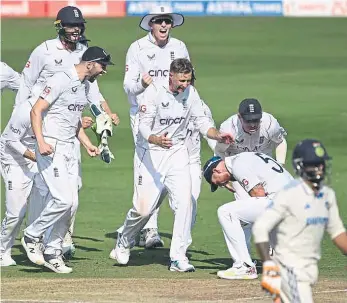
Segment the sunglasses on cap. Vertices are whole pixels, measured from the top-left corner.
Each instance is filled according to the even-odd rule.
[[[162,18],[164,17],[157,17],[159,18],[155,18],[151,19],[151,22],[155,24],[162,24],[164,22],[167,24],[172,24],[173,22],[174,21],[170,18],[168,17]]]

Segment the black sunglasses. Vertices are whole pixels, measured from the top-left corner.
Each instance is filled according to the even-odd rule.
[[[167,24],[172,24],[173,22],[173,20],[169,18],[153,18],[151,21],[152,23],[157,24],[162,24],[164,22]]]

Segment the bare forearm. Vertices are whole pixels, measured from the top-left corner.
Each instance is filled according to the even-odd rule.
[[[31,123],[33,131],[35,135],[36,139],[38,143],[39,144],[43,142],[44,142],[44,140],[42,132],[42,112],[35,108],[34,107],[31,111],[30,115],[31,117]]]
[[[100,104],[103,110],[109,115],[113,114],[112,113],[112,112],[106,100],[105,101],[101,101]]]
[[[78,133],[78,135],[77,136],[82,145],[87,148],[92,145],[92,144],[89,138],[82,127],[80,127]]]
[[[219,132],[216,128],[212,127],[207,131],[207,136],[209,139],[218,140],[219,136]]]
[[[23,157],[28,159],[34,162],[36,162],[36,158],[35,154],[31,151],[27,149],[27,150],[24,152]]]

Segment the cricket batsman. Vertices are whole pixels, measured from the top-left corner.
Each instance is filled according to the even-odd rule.
[[[318,139],[305,139],[297,144],[292,154],[292,164],[298,178],[292,181],[284,188],[275,195],[267,209],[256,221],[253,227],[254,239],[259,253],[263,262],[263,272],[261,286],[274,297],[274,302],[295,303],[313,303],[312,288],[318,277],[318,262],[321,257],[321,243],[326,229],[335,245],[340,249],[343,254],[347,255],[347,237],[346,230],[340,217],[334,190],[325,184],[325,180],[329,178],[330,172],[329,163],[331,159],[325,147]],[[274,257],[270,258],[267,248],[271,232],[271,241],[275,251]]]
[[[191,179],[189,167],[189,155],[185,142],[187,135],[187,128],[190,121],[195,119],[196,126],[202,134],[212,139],[222,142],[228,142],[232,139],[230,135],[221,133],[214,127],[210,118],[206,116],[199,96],[195,88],[191,86],[193,67],[188,59],[176,59],[171,63],[168,83],[152,83],[146,90],[144,94],[145,109],[143,108],[140,115],[139,130],[134,160],[134,186],[133,207],[128,213],[124,225],[124,229],[111,253],[119,263],[124,265],[128,263],[130,255],[130,249],[135,236],[145,225],[151,215],[160,205],[164,196],[168,193],[171,207],[174,212],[174,224],[170,252],[170,264],[169,269],[173,271],[186,272],[195,270],[194,266],[189,263],[186,252],[191,240],[192,205],[191,194]]]
[[[223,270],[216,272],[219,278],[234,280],[235,279],[257,279],[257,269],[251,258],[247,245],[246,236],[244,230],[244,226],[252,225],[256,220],[265,210],[270,203],[274,195],[293,179],[293,178],[277,161],[263,153],[245,152],[236,155],[227,157],[223,160],[220,156],[215,156],[206,162],[203,169],[203,174],[207,182],[211,184],[211,191],[214,192],[220,187],[227,187],[231,181],[238,182],[248,194],[248,198],[237,199],[218,208],[218,218],[221,225],[226,243],[230,254],[233,260],[233,266],[227,270]]]
[[[81,62],[69,70],[57,73],[48,79],[44,88],[31,111],[31,123],[37,142],[35,152],[39,172],[46,183],[52,197],[38,218],[24,230],[24,236],[21,241],[29,259],[35,264],[42,265],[58,273],[72,273],[72,268],[66,266],[62,258],[62,241],[69,227],[71,217],[77,208],[78,200],[78,160],[75,150],[75,139],[76,133],[79,140],[86,149],[90,156],[95,156],[99,153],[98,148],[92,144],[81,126],[81,114],[87,104],[93,99],[96,104],[99,100],[99,94],[95,94],[90,88],[93,81],[99,76],[105,73],[107,66],[113,64],[110,56],[101,47],[90,47],[83,53]],[[53,225],[53,229],[44,251],[40,250],[42,246],[41,238],[48,228]]]
[[[184,15],[173,13],[168,6],[160,6],[154,8],[151,12],[143,17],[139,24],[140,28],[146,31],[147,35],[131,44],[127,52],[124,82],[124,89],[127,95],[130,106],[130,122],[135,144],[137,139],[139,120],[139,112],[147,106],[141,101],[143,93],[152,82],[162,81],[167,82],[169,75],[169,70],[171,62],[177,58],[184,58],[189,59],[189,55],[185,43],[175,38],[170,35],[172,28],[180,26],[184,23]],[[148,248],[162,247],[164,244],[158,232],[158,214],[159,208],[153,214],[143,230],[141,231],[139,245]],[[122,233],[122,227],[117,232]]]

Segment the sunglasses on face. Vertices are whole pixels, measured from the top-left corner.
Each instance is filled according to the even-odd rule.
[[[162,24],[164,22],[167,24],[172,24],[173,22],[173,20],[169,18],[153,18],[151,21],[152,23],[157,24]]]

